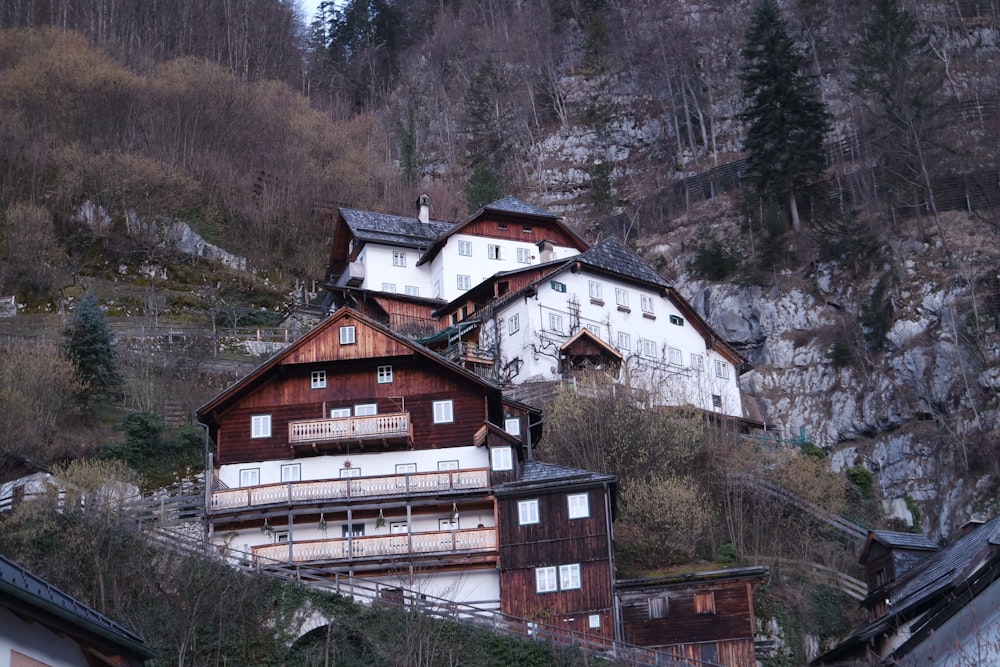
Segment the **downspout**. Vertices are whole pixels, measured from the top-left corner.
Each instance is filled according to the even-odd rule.
[[[203,461],[204,467],[205,484],[204,499],[204,512],[205,520],[204,537],[206,545],[210,544],[213,533],[213,526],[209,517],[210,515],[211,500],[214,472],[214,463],[209,444],[210,442],[210,432],[208,424],[202,422],[200,418],[196,416],[196,423],[204,429],[204,457]]]
[[[616,589],[616,583],[614,558],[612,513],[611,506],[611,483],[605,483],[604,487],[607,539],[607,546],[609,570],[609,577],[612,599],[612,621],[614,633],[614,640],[617,644],[623,641],[623,626],[619,595]]]

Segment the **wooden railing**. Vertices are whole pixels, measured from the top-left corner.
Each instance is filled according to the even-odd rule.
[[[403,534],[300,541],[264,545],[252,547],[253,557],[292,563],[354,559],[381,558],[420,554],[456,552],[477,552],[494,551],[497,547],[497,534],[495,528],[478,528],[465,530],[453,530]]]
[[[214,490],[211,497],[211,510],[215,511],[281,504],[315,503],[337,499],[355,499],[384,497],[428,493],[438,494],[455,491],[485,490],[489,488],[489,471],[485,468],[440,472],[416,473],[398,475],[291,482],[235,489]]]
[[[297,421],[289,422],[289,444],[296,444],[387,437],[411,437],[411,424],[408,411],[378,415]]]

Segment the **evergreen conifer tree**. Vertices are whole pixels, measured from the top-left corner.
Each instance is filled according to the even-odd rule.
[[[795,197],[796,191],[825,168],[824,138],[829,128],[829,115],[818,91],[815,81],[804,72],[806,59],[796,49],[775,0],[762,0],[753,14],[742,53],[744,63],[741,75],[745,108],[740,117],[748,126],[743,148],[749,153],[749,174],[761,196],[787,197],[793,231],[797,233],[802,229]]]
[[[114,398],[121,397],[123,382],[118,370],[112,335],[104,313],[101,309],[94,294],[89,291],[75,308],[72,320],[64,333],[66,355],[74,365],[78,378],[84,386],[85,395],[99,394]]]

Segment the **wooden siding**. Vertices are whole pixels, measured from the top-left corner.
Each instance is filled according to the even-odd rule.
[[[512,570],[566,563],[602,561],[607,568],[609,537],[607,530],[603,489],[584,489],[569,487],[559,491],[513,497],[499,497],[497,503],[500,532],[500,570]],[[590,518],[569,519],[567,495],[586,492],[588,496]],[[518,501],[536,499],[539,503],[539,524],[519,525]]]
[[[486,419],[486,390],[469,382],[464,378],[410,357],[368,360],[358,363],[311,364],[303,368],[286,368],[286,373],[272,378],[223,415],[217,438],[217,459],[219,464],[289,458],[288,425],[290,421],[325,418],[333,408],[353,408],[356,404],[376,403],[379,413],[408,412],[412,421],[413,449],[426,449],[473,445],[473,436]],[[437,400],[453,400],[454,422],[442,424],[433,424],[433,402]],[[271,438],[251,438],[250,426],[252,415],[271,414]],[[327,370],[327,386],[322,389],[310,389],[310,375],[312,370]],[[393,365],[393,383],[377,383],[377,368],[383,365]],[[377,447],[379,443],[369,443],[368,447]]]
[[[755,667],[756,663],[754,644],[753,640],[740,639],[739,640],[681,644],[667,647],[656,647],[663,653],[674,658],[703,662],[724,667]]]
[[[311,340],[309,344],[296,347],[280,361],[281,365],[309,364],[322,362],[367,359],[413,355],[413,350],[403,342],[390,337],[374,329],[358,318],[346,315],[325,330],[322,335]],[[355,343],[341,345],[340,340],[340,328],[346,326],[355,326]]]
[[[559,246],[581,248],[581,242],[569,234],[554,220],[549,220],[538,218],[520,218],[514,214],[506,215],[500,215],[496,212],[488,211],[478,219],[470,222],[456,232],[462,234],[484,237],[536,244],[543,240],[548,240]],[[525,227],[529,227],[533,230],[529,234],[523,231]],[[501,229],[499,225],[506,225],[507,229]]]
[[[581,588],[545,593],[536,593],[536,577],[534,568],[513,570],[501,570],[500,576],[501,602],[501,611],[508,614],[577,631],[613,638],[611,579],[609,566],[606,559],[602,562],[580,563]],[[601,629],[588,629],[588,618],[589,614],[601,614]],[[573,560],[563,560],[558,564],[572,564]]]
[[[622,615],[624,638],[626,642],[642,646],[653,647],[689,643],[744,639],[750,640],[752,654],[753,628],[751,585],[744,581],[737,581],[685,586],[677,585],[655,593],[647,591],[622,593]],[[697,614],[695,610],[695,592],[714,592],[715,614]],[[666,597],[667,601],[664,618],[653,619],[649,617],[649,598]]]

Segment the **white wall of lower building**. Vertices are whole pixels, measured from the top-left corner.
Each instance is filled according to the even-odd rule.
[[[464,603],[484,609],[499,609],[500,601],[500,583],[499,572],[495,569],[489,570],[473,570],[462,572],[432,573],[416,574],[412,579],[406,575],[378,578],[373,580],[386,585],[408,589],[428,597],[430,604],[434,602],[433,598]]]
[[[416,266],[421,254],[418,250],[368,242],[359,254],[357,261],[365,265],[365,279],[361,287],[370,290],[406,294],[408,287],[417,292],[416,296],[433,297],[430,274],[426,266]],[[400,254],[404,265],[398,266],[394,264],[394,253]]]
[[[88,663],[86,657],[77,644],[63,635],[56,634],[40,624],[29,622],[5,609],[0,608],[0,667],[9,667],[11,663],[11,653],[14,651],[45,664],[63,667],[86,667]]]

